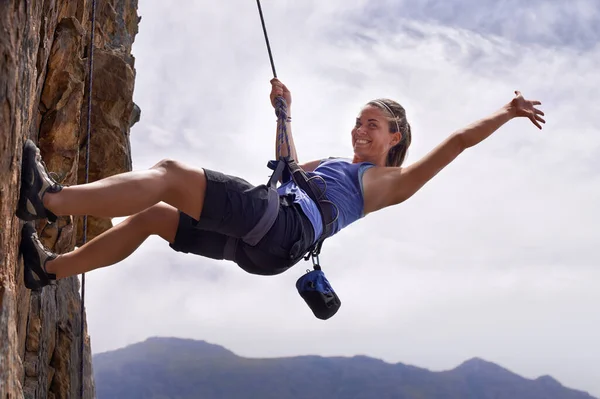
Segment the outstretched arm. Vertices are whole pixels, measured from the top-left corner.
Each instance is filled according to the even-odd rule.
[[[541,124],[546,122],[541,116],[545,116],[543,112],[535,108],[535,105],[540,105],[542,102],[525,100],[519,91],[515,91],[515,98],[507,104],[487,118],[478,121],[464,128],[456,133],[462,142],[463,149],[471,147],[479,143],[488,137],[494,132],[511,119],[518,117],[526,117],[530,119],[533,124],[541,130],[542,128]]]
[[[381,176],[377,176],[375,172],[373,178],[385,192],[381,197],[383,201],[380,203],[374,202],[372,211],[383,207],[400,203],[411,197],[429,181],[466,149],[474,146],[483,141],[507,122],[516,117],[528,117],[534,125],[541,129],[540,123],[544,123],[543,112],[535,108],[541,102],[525,100],[519,91],[515,91],[516,96],[513,100],[489,116],[475,122],[462,129],[456,131],[419,161],[405,168],[382,168]]]
[[[290,149],[290,157],[298,163],[298,158],[293,138],[291,124],[291,104],[292,102],[291,93],[283,83],[276,78],[271,80],[272,87],[270,97],[272,105],[275,107],[275,97],[283,97],[287,103],[288,113],[288,121],[286,121],[286,127]],[[283,144],[279,147],[279,138],[276,131],[275,142],[275,159],[279,159],[280,156],[288,156],[288,147],[284,138]]]

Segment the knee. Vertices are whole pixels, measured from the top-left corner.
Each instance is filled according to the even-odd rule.
[[[136,223],[149,235],[158,235],[171,242],[174,240],[179,221],[179,213],[177,209],[165,203],[159,203],[133,216]]]
[[[180,162],[173,159],[165,158],[167,159],[163,159],[153,166],[152,165],[151,169],[159,170],[165,173],[171,174],[178,171],[185,169],[184,165]]]
[[[179,161],[172,159],[163,159],[150,168],[161,172],[170,189],[173,190],[187,191],[190,184],[195,184],[194,182],[198,181],[202,188],[206,185],[206,181],[203,169],[199,169],[193,168]]]

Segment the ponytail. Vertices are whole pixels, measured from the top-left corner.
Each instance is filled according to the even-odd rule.
[[[386,166],[391,166],[398,167],[402,165],[406,158],[407,153],[409,147],[411,143],[411,130],[410,125],[406,122],[404,132],[401,132],[402,136],[400,142],[388,150],[388,154],[386,160]]]

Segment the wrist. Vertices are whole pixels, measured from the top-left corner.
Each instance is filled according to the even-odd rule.
[[[286,122],[291,122],[292,118],[292,110],[289,104],[286,110]]]
[[[509,118],[510,119],[517,117],[517,113],[516,109],[517,109],[514,103],[514,100],[505,105],[502,109],[502,110]]]
[[[290,115],[286,115],[286,117],[285,121],[288,123],[292,122],[292,119]],[[280,118],[276,119],[279,120],[279,119]]]

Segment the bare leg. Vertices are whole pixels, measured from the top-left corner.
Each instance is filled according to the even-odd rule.
[[[170,243],[174,241],[179,219],[179,214],[176,208],[163,203],[159,203],[135,215],[131,216],[126,220],[96,237],[81,247],[69,253],[60,255],[55,259],[46,263],[46,272],[56,274],[57,279],[72,276],[117,263],[130,255],[151,235],[155,234],[159,235]]]
[[[43,199],[45,207],[58,216],[67,215],[91,215],[101,217],[117,217],[133,215],[161,201],[165,202],[199,220],[203,204],[206,185],[206,180],[203,170],[191,168],[178,162],[170,160],[163,160],[148,170],[134,171],[120,174],[87,184],[64,187],[59,193],[47,193]]]

